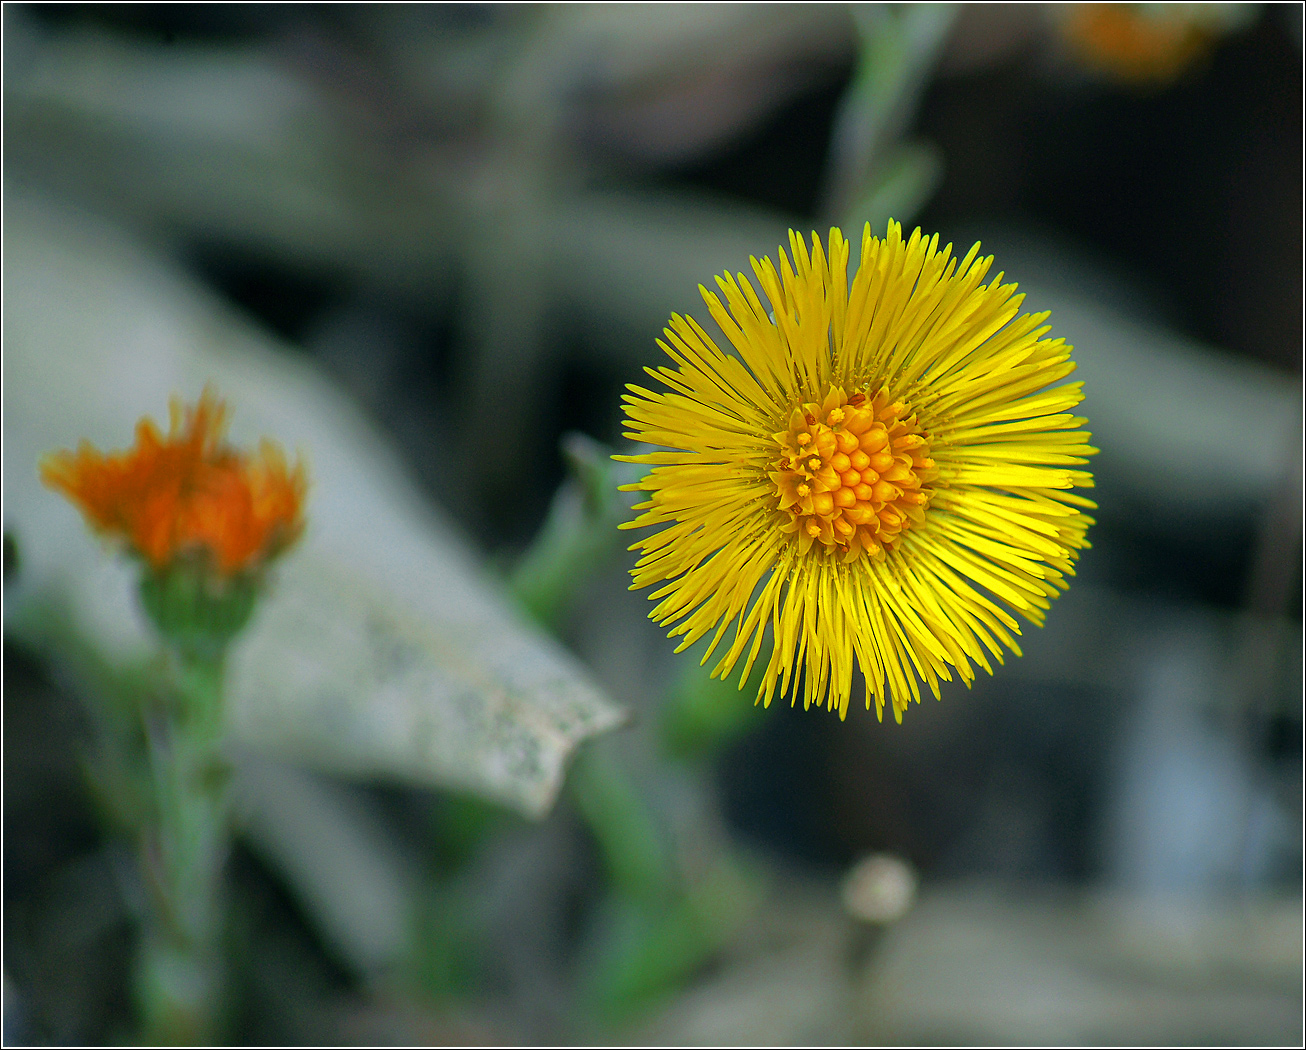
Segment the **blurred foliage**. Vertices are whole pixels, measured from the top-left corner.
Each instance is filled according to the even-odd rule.
[[[861,44],[854,75],[836,112],[831,143],[824,211],[829,220],[853,235],[868,221],[874,232],[884,228],[891,217],[907,225],[940,182],[942,159],[938,151],[925,143],[900,141],[909,127],[955,19],[955,4],[878,5],[868,4],[851,8]]]
[[[635,500],[619,491],[619,486],[637,479],[629,466],[613,464],[609,448],[581,433],[565,434],[560,448],[572,478],[559,487],[543,525],[526,553],[514,566],[509,582],[516,598],[530,615],[547,629],[556,630],[590,579],[610,566],[622,543],[618,526],[631,517],[630,507]]]
[[[686,660],[668,694],[660,726],[663,745],[669,755],[685,760],[709,758],[758,723],[758,711],[754,703],[765,668],[756,664],[747,681],[741,684],[737,678],[715,679],[709,677],[708,669],[692,657],[704,644],[689,650],[691,658]]]
[[[581,755],[570,773],[571,789],[579,810],[598,840],[613,889],[620,895],[639,905],[650,906],[662,904],[668,898],[671,888],[671,874],[658,829],[651,819],[643,802],[616,767],[599,755]]]
[[[595,958],[589,969],[590,979],[582,989],[582,1002],[600,1025],[619,1025],[630,1022],[686,982],[729,942],[761,900],[757,880],[732,861],[725,859],[665,908],[654,910],[619,894],[608,901],[601,916],[604,921],[604,935],[594,950]]]
[[[463,868],[486,838],[521,821],[511,811],[473,795],[458,793],[444,793],[434,808],[431,824],[434,835],[434,851],[431,859],[441,872],[456,873]]]

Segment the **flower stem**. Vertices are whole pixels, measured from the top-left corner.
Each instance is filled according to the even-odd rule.
[[[155,818],[142,837],[142,867],[153,907],[143,935],[137,987],[146,1039],[164,1045],[189,1045],[213,1042],[222,996],[221,938],[223,905],[222,874],[230,843],[229,773],[222,749],[223,649],[170,646],[173,691],[160,706],[145,713]]]

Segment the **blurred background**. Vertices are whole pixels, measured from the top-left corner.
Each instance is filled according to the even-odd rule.
[[[230,1040],[297,1044],[506,1042],[1299,1044],[1302,1038],[1302,8],[1295,4],[1063,5],[4,5],[5,278],[4,1035],[7,1044],[127,1040],[133,885],[86,775],[97,673],[134,652],[114,622],[135,615],[94,566],[109,562],[35,480],[35,454],[88,437],[124,446],[133,421],[212,379],[251,429],[301,443],[313,475],[314,582],[286,567],[285,600],[367,564],[369,616],[455,621],[465,607],[498,609],[463,658],[471,685],[450,699],[403,678],[412,705],[443,727],[446,705],[525,697],[497,714],[540,767],[499,777],[494,751],[447,731],[451,757],[429,760],[366,735],[404,653],[333,671],[350,718],[305,731],[300,678],[242,702],[244,826],[230,864]],[[1076,582],[996,676],[908,710],[903,725],[772,705],[718,685],[647,620],[647,596],[629,592],[620,482],[620,390],[660,356],[653,342],[673,310],[706,319],[696,285],[783,244],[787,229],[882,233],[890,216],[965,250],[977,239],[1077,351],[1101,505]],[[310,647],[363,605],[304,597],[327,625],[300,633]],[[388,522],[400,518],[425,559],[398,564]],[[279,667],[272,609],[248,663]],[[565,683],[546,696],[528,660],[538,649]],[[559,694],[580,714],[550,722]],[[389,496],[348,486],[383,476]]]

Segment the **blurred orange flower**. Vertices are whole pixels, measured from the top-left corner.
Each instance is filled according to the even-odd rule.
[[[254,571],[297,539],[303,528],[302,506],[306,489],[306,473],[301,461],[290,468],[280,448],[265,438],[256,455],[246,455],[223,442],[227,421],[227,406],[207,388],[193,407],[171,401],[169,434],[162,437],[152,420],[144,417],[137,425],[135,446],[124,452],[103,454],[84,440],[75,452],[64,450],[45,456],[40,467],[43,482],[67,495],[82,511],[94,529],[124,543],[158,572],[184,556],[198,556],[223,577]]]
[[[1068,43],[1086,65],[1129,82],[1163,84],[1174,80],[1196,59],[1209,51],[1215,39],[1244,25],[1256,15],[1255,4],[1222,4],[1080,3],[1057,9],[1064,13],[1064,33]]]

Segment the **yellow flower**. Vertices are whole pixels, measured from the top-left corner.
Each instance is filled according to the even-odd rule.
[[[1016,316],[1023,298],[999,275],[983,285],[993,259],[978,257],[978,243],[960,262],[917,229],[907,241],[893,221],[884,240],[863,232],[860,266],[848,287],[849,245],[837,228],[830,231],[828,259],[814,234],[811,247],[791,231],[791,258],[750,260],[770,309],[743,275],[716,278],[726,303],[700,286],[707,308],[739,356],[725,354],[694,319],[673,314],[661,346],[675,365],[646,370],[671,389],[663,394],[632,385],[624,399],[631,439],[671,449],[618,458],[653,468],[633,489],[651,494],[629,527],[665,526],[630,547],[643,553],[632,572],[634,590],[660,583],[650,617],[683,638],[679,652],[713,631],[704,664],[729,636],[712,676],[726,677],[742,659],[741,689],[769,633],[771,650],[757,697],[768,705],[776,692],[846,714],[858,667],[880,718],[888,696],[897,721],[924,681],[935,697],[954,671],[968,684],[1007,648],[1018,655],[1016,612],[1037,625],[1073,570],[1095,504],[1070,490],[1094,484],[1084,458],[1095,452],[1072,409],[1083,399],[1079,383],[1058,384],[1075,368],[1064,340],[1047,338],[1046,314]]]

